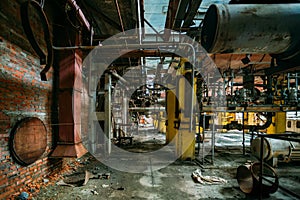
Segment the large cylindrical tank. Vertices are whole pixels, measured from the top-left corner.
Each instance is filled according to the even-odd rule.
[[[269,138],[264,138],[263,144],[262,149],[263,147],[263,159],[267,161],[273,158],[279,158],[283,161],[287,162],[291,160],[296,160],[298,159],[299,143],[282,140]],[[258,158],[260,158],[261,140],[260,136],[251,141],[251,153]]]
[[[283,59],[293,56],[300,52],[299,43],[300,39],[299,35],[300,19],[300,4],[212,4],[207,11],[203,23],[201,34],[201,45],[210,53],[248,53],[275,54]]]

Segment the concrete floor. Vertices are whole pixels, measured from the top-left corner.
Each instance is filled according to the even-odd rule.
[[[256,159],[247,153],[243,155],[241,146],[241,134],[233,133],[228,133],[217,136],[214,164],[211,163],[211,155],[206,155],[202,164],[202,155],[195,161],[176,161],[166,167],[158,170],[145,173],[133,173],[123,172],[107,167],[88,154],[79,160],[83,165],[77,169],[75,176],[71,174],[65,175],[66,181],[72,179],[72,176],[83,181],[85,170],[101,174],[110,173],[110,179],[90,179],[88,183],[84,186],[78,186],[74,187],[54,185],[41,189],[39,193],[34,196],[34,199],[103,199],[170,199],[170,200],[179,199],[257,199],[258,196],[245,195],[239,188],[236,178],[236,170],[238,166],[243,164],[248,160],[256,161]],[[300,196],[300,172],[299,163],[280,164],[276,170],[279,176],[280,185],[292,190]],[[126,150],[142,152],[145,150],[150,151],[163,145],[164,135],[155,133],[155,135],[141,133],[139,138],[135,138],[132,146],[124,146]],[[212,185],[204,185],[194,182],[190,174],[197,169],[201,169],[204,176],[215,176],[226,179],[227,183]],[[263,199],[296,199],[286,193],[280,189],[276,190],[278,191]],[[232,140],[232,145],[227,144],[228,140]],[[223,140],[227,145],[221,145]],[[232,138],[227,140],[223,138]],[[250,135],[247,135],[248,140]],[[208,145],[211,142],[207,141]],[[151,144],[154,144],[151,149]],[[250,149],[247,146],[246,150]]]

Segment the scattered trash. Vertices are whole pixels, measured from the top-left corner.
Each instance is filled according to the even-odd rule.
[[[83,185],[86,185],[90,178],[91,179],[95,178],[98,179],[109,179],[110,177],[110,173],[101,174],[101,173],[94,174],[86,170],[85,173],[85,179]]]
[[[107,184],[102,184],[102,188],[108,188],[110,186]]]
[[[94,178],[92,177],[96,176],[92,173],[86,170],[85,173],[85,179],[83,184],[81,185],[86,185],[90,178]]]
[[[34,194],[35,190],[34,188],[30,188],[29,190],[32,194],[33,192]]]
[[[74,185],[66,183],[62,180],[59,181],[55,184],[58,185],[63,186],[76,187]]]
[[[43,179],[44,184],[45,183],[48,183],[49,181],[49,179]]]
[[[227,183],[227,180],[224,179],[219,177],[213,176],[203,176],[201,172],[202,171],[198,169],[192,173],[192,177],[194,181],[202,184],[218,184]]]
[[[68,186],[73,186],[71,187],[80,186],[85,186],[88,182],[89,180],[94,178],[95,179],[109,179],[110,177],[110,173],[103,173],[105,174],[97,173],[95,174],[87,170],[86,169],[84,174],[79,172],[69,175],[63,180],[60,181],[56,183],[57,185]]]
[[[117,190],[124,190],[126,189],[122,187],[118,187],[120,188],[117,188]]]
[[[27,200],[29,198],[29,194],[26,192],[22,192],[17,198],[17,199],[22,200]]]
[[[102,174],[101,178],[108,179],[110,178],[110,173],[104,173],[106,174]]]
[[[95,195],[99,195],[99,193],[97,191],[93,190],[90,191]]]

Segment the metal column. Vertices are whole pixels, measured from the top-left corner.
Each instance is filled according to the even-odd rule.
[[[105,141],[106,152],[109,154],[111,153],[111,104],[112,100],[111,95],[111,74],[106,74],[105,77],[105,114],[104,131],[107,137]]]

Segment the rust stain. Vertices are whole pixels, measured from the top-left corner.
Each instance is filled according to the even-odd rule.
[[[247,10],[240,12],[243,14],[249,14],[256,15],[257,9],[255,8],[251,8]]]

